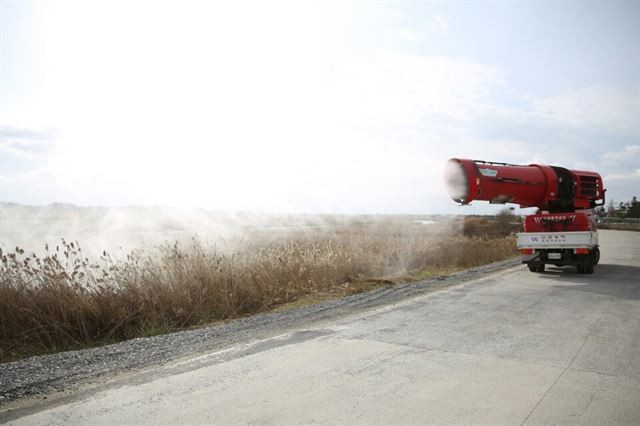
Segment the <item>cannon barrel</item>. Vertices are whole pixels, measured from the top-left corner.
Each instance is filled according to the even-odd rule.
[[[525,207],[537,207],[554,212],[571,212],[577,209],[585,209],[604,204],[604,195],[605,191],[600,175],[594,172],[570,170],[561,167],[536,164],[522,165],[453,158],[445,164],[445,185],[450,196],[453,200],[462,204],[468,204],[475,200],[481,200],[496,204],[513,203]]]

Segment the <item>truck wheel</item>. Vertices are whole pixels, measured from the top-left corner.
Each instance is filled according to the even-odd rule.
[[[600,254],[599,247],[597,246],[592,250],[593,264],[593,265],[597,265],[599,262],[600,258]]]
[[[545,264],[528,264],[528,267],[531,272],[544,272],[545,270]]]
[[[592,264],[588,265],[585,265],[584,268],[584,273],[589,274],[593,274],[594,272],[594,265]]]
[[[545,265],[543,264],[528,264],[529,271],[534,272],[544,272],[545,268]]]
[[[576,264],[577,269],[577,273],[585,273],[585,265],[578,264],[577,266]]]

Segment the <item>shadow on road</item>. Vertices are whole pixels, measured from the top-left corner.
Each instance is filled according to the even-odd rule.
[[[555,287],[570,290],[590,292],[600,294],[617,297],[629,300],[640,300],[640,267],[627,265],[605,264],[600,264],[596,266],[594,274],[578,274],[575,267],[559,267],[549,266],[545,272],[540,274],[541,278],[556,280],[561,283],[566,283],[579,284],[568,286],[560,284],[553,286]]]

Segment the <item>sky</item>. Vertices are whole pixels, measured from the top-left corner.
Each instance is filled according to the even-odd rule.
[[[444,164],[453,157],[523,164],[541,163],[601,173],[609,200],[626,201],[640,194],[640,1],[379,2],[179,1],[0,1],[0,201],[39,205],[57,202],[96,206],[154,205],[274,212],[341,213],[488,213],[501,209],[478,201],[462,208],[449,198],[443,184]]]

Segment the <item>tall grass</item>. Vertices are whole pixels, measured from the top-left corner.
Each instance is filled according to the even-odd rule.
[[[0,255],[0,360],[5,361],[34,354],[70,349],[182,329],[259,312],[305,297],[316,297],[331,294],[340,295],[368,289],[386,282],[410,280],[430,271],[440,271],[471,267],[516,255],[513,237],[468,237],[459,232],[435,232],[428,226],[385,223],[379,224],[359,224],[331,231],[292,232],[279,235],[264,233],[213,245],[194,238],[189,244],[166,244],[147,251],[135,251],[121,259],[104,252],[99,259],[91,260],[84,256],[77,242],[62,241],[57,247],[47,247],[42,255],[28,254],[18,247]]]

